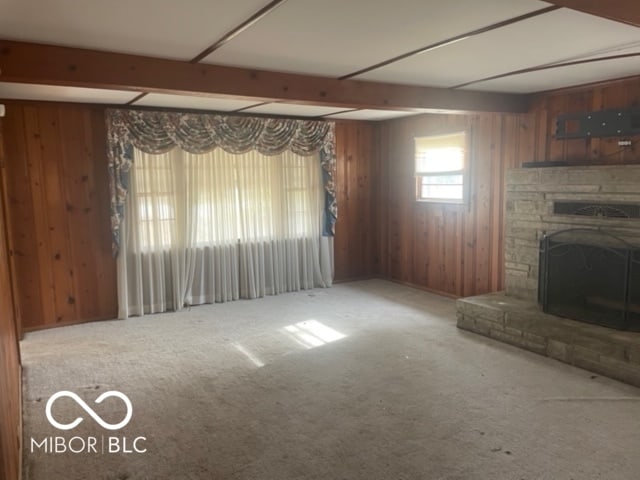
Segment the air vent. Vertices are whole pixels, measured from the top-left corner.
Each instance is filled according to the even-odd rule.
[[[632,204],[596,204],[589,202],[579,202],[559,201],[554,203],[553,210],[554,214],[582,216],[609,218],[625,218],[629,219],[636,218],[640,218],[640,205]]]

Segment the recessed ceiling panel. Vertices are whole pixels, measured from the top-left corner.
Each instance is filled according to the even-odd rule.
[[[590,55],[619,46],[625,46],[640,41],[640,29],[627,25],[567,9],[561,9],[501,28],[484,33],[438,49],[397,62],[357,77],[357,79],[448,87],[516,70]],[[600,70],[603,78],[611,78],[604,64]]]
[[[640,57],[633,57],[594,63],[589,63],[551,69],[511,76],[471,85],[467,88],[471,90],[494,91],[506,91],[518,93],[528,93],[554,89],[637,75],[640,71]]]
[[[260,103],[261,102],[255,101],[240,100],[225,98],[218,98],[176,95],[151,93],[134,103],[134,105],[186,109],[192,109],[214,111],[232,111],[244,108]]]
[[[439,0],[290,0],[205,59],[208,63],[331,76],[342,76],[421,47],[510,18],[549,6],[547,3],[534,0],[450,0],[446,2]]]
[[[3,39],[17,40],[146,55],[164,58],[187,60],[191,59],[265,5],[269,0],[191,0],[184,2],[168,0],[0,0],[0,32]]]
[[[317,117],[327,115],[341,111],[345,111],[343,107],[331,107],[295,104],[275,103],[269,103],[244,110],[243,113],[251,113],[273,115],[295,116],[306,117]]]
[[[135,92],[71,87],[27,84],[0,82],[0,99],[14,99],[48,101],[90,103],[120,104],[124,104],[136,97],[139,93]]]
[[[357,110],[330,115],[326,118],[335,119],[359,120],[376,121],[385,120],[389,119],[415,115],[422,112],[379,110],[363,109],[361,110]]]

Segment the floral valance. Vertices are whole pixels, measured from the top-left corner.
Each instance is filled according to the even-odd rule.
[[[108,109],[106,113],[108,159],[110,178],[112,239],[114,255],[118,253],[120,238],[120,227],[124,213],[124,207],[129,186],[129,174],[133,159],[133,147],[150,154],[165,153],[176,146],[189,153],[204,153],[219,147],[233,155],[255,150],[265,155],[276,155],[288,150],[300,155],[320,154],[325,194],[324,234],[332,237],[337,216],[336,196],[334,179],[335,165],[335,151],[334,126],[332,122],[189,113]]]

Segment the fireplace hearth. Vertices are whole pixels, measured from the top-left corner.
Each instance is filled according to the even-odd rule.
[[[640,249],[615,236],[599,230],[578,228],[562,230],[548,235],[544,235],[540,242],[538,299],[545,313],[622,330],[640,331]]]
[[[457,300],[457,327],[503,342],[640,387],[640,165],[612,165],[608,166],[575,166],[512,169],[506,174],[504,255],[505,259],[505,290]]]

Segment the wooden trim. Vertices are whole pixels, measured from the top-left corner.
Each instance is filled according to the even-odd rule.
[[[403,281],[380,275],[368,275],[370,276],[356,277],[337,280],[334,280],[333,284],[343,284],[376,279],[386,281],[429,293],[453,299],[461,298],[460,296],[422,286],[409,282]]]
[[[143,92],[138,95],[131,100],[126,103],[126,105],[133,105],[138,101],[147,96],[148,94],[147,92]]]
[[[506,77],[517,75],[552,69],[583,64],[593,63],[640,56],[640,52],[632,53],[606,56],[602,57],[584,59],[558,63],[541,65],[512,71],[475,80],[456,85],[450,88],[456,89],[483,82]]]
[[[101,318],[83,319],[66,321],[54,323],[44,324],[33,326],[26,327],[23,332],[27,333],[57,328],[62,327],[75,325],[96,322],[119,321],[119,319],[112,317],[99,317]]]
[[[23,393],[22,389],[23,381],[23,369],[21,361],[21,351],[18,345],[18,357],[19,361],[18,370],[18,382],[19,386],[18,391],[19,418],[18,425],[18,479],[21,480],[23,477],[23,466],[24,436],[24,418],[22,404],[23,406]]]
[[[493,30],[534,17],[554,11],[561,7],[555,6],[550,6],[525,14],[507,19],[487,26],[454,36],[426,46],[411,51],[357,71],[340,77],[340,79],[348,79],[388,65],[399,61],[409,57],[425,53],[457,42]]]
[[[560,7],[564,7],[605,18],[635,26],[640,28],[640,10],[638,6],[637,0],[608,0],[604,1],[600,0],[547,0],[547,2]]]
[[[18,354],[20,355],[18,340],[23,339],[24,333],[22,330],[21,317],[17,309],[18,304],[17,302],[15,288],[16,283],[15,266],[13,265],[10,239],[9,210],[10,200],[7,194],[7,181],[5,167],[6,158],[4,146],[3,123],[3,119],[0,117],[0,194],[2,197],[2,206],[4,207],[0,213],[0,221],[2,221],[4,226],[4,244],[7,249],[7,258],[8,262],[7,266],[9,274],[10,282],[8,286],[13,305],[13,320],[16,337],[16,345],[18,348]]]
[[[381,278],[374,275],[367,275],[363,276],[359,276],[343,278],[338,279],[334,279],[332,283],[334,285],[347,283],[351,283],[353,282],[370,280],[374,279]]]
[[[424,108],[473,112],[477,111],[523,113],[527,110],[527,95],[452,90],[443,88],[411,86],[384,83],[337,79],[317,76],[283,73],[223,66],[199,64],[140,56],[4,40],[0,40],[0,81],[96,88],[189,95],[246,98],[261,101],[286,101],[304,104],[358,108],[405,110]]]
[[[451,293],[438,290],[408,282],[388,277],[383,279],[388,281],[394,283],[402,285],[429,293],[449,298],[455,299],[462,298],[459,296]]]
[[[14,276],[12,272],[12,264],[8,240],[9,236],[8,214],[9,206],[6,190],[5,162],[7,161],[4,148],[4,119],[0,119],[0,202],[0,247],[2,251],[0,255],[3,264],[1,281],[8,286],[2,292],[1,301],[2,313],[0,320],[0,477],[9,480],[20,480],[22,473],[22,456],[23,442],[22,419],[21,364],[19,340],[19,332],[16,316],[16,306],[14,296]]]
[[[259,103],[258,103],[243,107],[232,111],[231,113],[241,113],[245,111],[246,110],[257,107],[269,104],[273,102],[261,102]]]
[[[213,44],[194,57],[189,63],[198,63],[212,53],[217,50],[270,13],[287,1],[288,0],[273,0],[246,20],[223,36]]]

